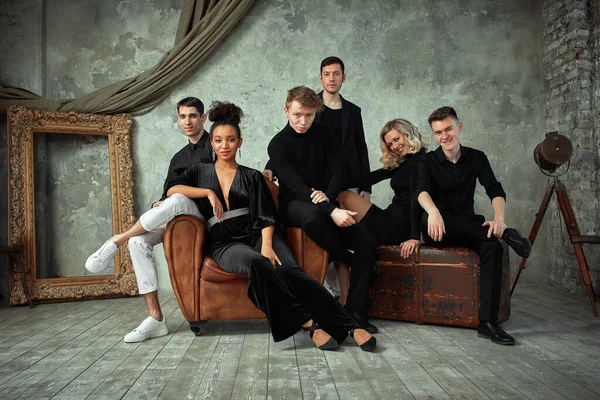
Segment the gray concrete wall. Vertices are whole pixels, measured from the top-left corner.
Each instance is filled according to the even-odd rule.
[[[574,149],[570,170],[561,179],[565,185],[582,235],[600,234],[600,188],[598,180],[600,139],[598,130],[600,126],[600,87],[599,83],[600,71],[600,30],[599,26],[600,14],[598,2],[590,1],[546,0],[542,2],[543,37],[544,103],[544,128],[548,131],[558,131],[572,140]],[[550,284],[564,290],[581,293],[585,291],[575,255],[563,218],[558,209],[557,201],[553,198],[548,211],[546,228],[542,233],[547,233],[550,239],[550,247],[548,267],[548,279]],[[600,289],[600,246],[585,245],[584,249],[589,266],[593,286]]]
[[[423,2],[384,0],[366,3],[361,1],[299,1],[259,0],[208,61],[174,91],[169,98],[150,113],[136,118],[133,139],[136,208],[139,215],[159,197],[170,157],[186,143],[177,126],[174,104],[181,98],[190,95],[199,96],[207,105],[216,100],[232,101],[241,106],[247,116],[242,125],[245,140],[240,163],[260,169],[264,166],[268,141],[286,122],[282,110],[287,88],[302,84],[318,89],[319,61],[326,56],[337,55],[346,62],[347,80],[341,94],[361,106],[372,168],[380,167],[377,135],[382,125],[391,118],[402,117],[411,120],[420,128],[431,148],[434,142],[425,120],[432,110],[443,105],[454,105],[464,123],[463,143],[486,151],[499,179],[503,182],[508,195],[507,223],[528,233],[545,186],[530,154],[542,135],[540,8],[537,0],[519,1],[467,0],[458,7],[451,1]],[[75,97],[137,73],[153,65],[172,44],[182,1],[94,1],[56,0],[48,3],[45,40],[47,55],[45,82],[51,97]],[[547,241],[541,236],[522,281],[546,282]],[[376,186],[373,201],[385,207],[392,197],[388,182]],[[483,191],[477,191],[476,208],[491,218],[492,209]],[[161,249],[156,250],[161,284],[168,288],[168,276]],[[19,31],[18,25],[4,29]],[[36,88],[25,81],[22,86]]]
[[[0,64],[0,80],[4,81],[15,86],[25,88],[39,94],[43,93],[42,77],[44,73],[42,24],[43,18],[42,0],[6,0],[0,2],[0,53],[2,57]],[[0,244],[8,244],[8,232],[7,160],[6,116],[0,113],[0,189],[0,240]],[[6,256],[1,256],[0,261],[0,293],[6,296],[8,292],[7,267],[8,261]]]

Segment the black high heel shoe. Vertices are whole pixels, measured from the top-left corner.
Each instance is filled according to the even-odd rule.
[[[334,350],[338,348],[339,347],[338,343],[334,338],[330,336],[330,339],[325,343],[317,347],[321,350]],[[313,321],[312,325],[308,327],[302,327],[303,330],[309,332],[309,337],[312,339],[316,330],[321,329],[319,325]]]
[[[365,351],[370,352],[374,350],[376,346],[377,341],[375,337],[373,335],[370,339],[363,343],[359,345],[362,350]],[[352,338],[354,339],[354,335],[355,331],[353,328],[349,333]]]

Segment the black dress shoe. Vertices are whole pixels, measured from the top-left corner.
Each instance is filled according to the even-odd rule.
[[[496,322],[480,321],[478,328],[478,336],[489,339],[494,343],[502,345],[514,345],[515,341],[513,337],[504,331],[502,327]]]
[[[376,333],[378,332],[378,328],[370,323],[369,322],[366,317],[362,312],[355,310],[348,310],[354,319],[359,323],[360,327],[361,328],[372,334]]]
[[[524,258],[528,258],[531,252],[531,244],[528,239],[522,236],[519,231],[513,228],[507,228],[504,232],[502,239],[514,250],[517,255]]]
[[[324,351],[329,350],[334,350],[338,348],[339,346],[337,341],[332,337],[330,337],[328,341],[322,345],[318,346],[319,349]],[[308,327],[302,327],[303,330],[308,332],[311,339],[312,341],[314,334],[314,332],[319,329],[322,329],[318,324],[313,321],[312,325]]]
[[[359,345],[362,350],[368,352],[370,352],[374,350],[376,346],[377,341],[375,337],[371,337],[370,339],[363,343]],[[354,329],[349,332],[350,336],[354,339],[354,335],[355,331]]]

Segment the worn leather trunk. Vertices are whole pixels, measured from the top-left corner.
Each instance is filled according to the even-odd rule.
[[[369,316],[373,318],[413,321],[422,324],[426,323],[470,327],[478,327],[479,292],[479,258],[476,253],[465,248],[448,248],[440,249],[422,245],[409,259],[401,258],[399,246],[383,246],[378,248],[377,261],[381,272],[372,280],[369,291]],[[510,313],[510,274],[508,252],[509,247],[505,246],[503,265],[503,278],[499,317],[500,321],[508,320]]]

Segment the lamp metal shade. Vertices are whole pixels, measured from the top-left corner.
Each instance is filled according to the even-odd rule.
[[[573,150],[572,142],[565,136],[561,135],[556,132],[552,132],[547,134],[546,138],[542,142],[538,144],[534,150],[534,159],[536,163],[541,169],[553,172],[554,171],[563,164],[570,160]]]

